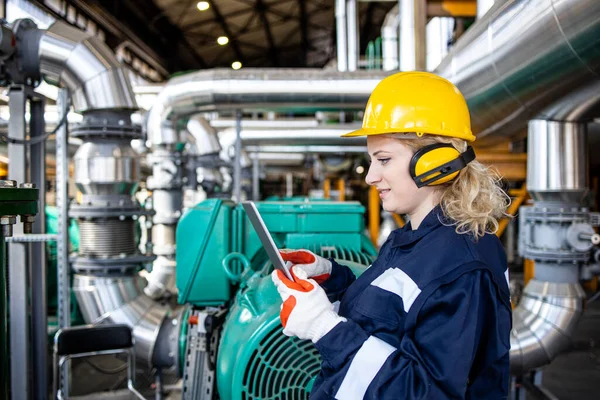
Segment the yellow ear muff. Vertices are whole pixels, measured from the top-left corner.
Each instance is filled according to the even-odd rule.
[[[411,176],[418,187],[438,185],[448,182],[458,176],[460,170],[475,158],[474,150],[469,146],[465,152],[461,153],[450,144],[440,143],[426,146],[416,152],[411,159],[409,166]]]

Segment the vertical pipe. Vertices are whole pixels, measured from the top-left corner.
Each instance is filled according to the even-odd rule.
[[[241,110],[236,110],[236,130],[235,153],[234,163],[233,192],[233,197],[234,201],[239,202],[241,201],[241,126],[242,114]]]
[[[424,0],[399,0],[400,14],[400,50],[399,54],[400,60],[400,70],[404,71],[419,70],[425,70],[426,34],[426,4]]]
[[[324,180],[323,187],[323,196],[325,199],[329,199],[330,197],[331,182],[329,178],[327,178]]]
[[[369,216],[369,229],[372,242],[374,246],[378,247],[378,242],[380,222],[380,203],[379,194],[375,186],[371,186],[369,190],[368,208]]]
[[[345,183],[344,179],[340,178],[337,182],[337,187],[339,194],[339,201],[345,201]]]
[[[356,0],[346,0],[347,39],[348,59],[348,71],[356,71],[358,67],[359,55],[360,51],[359,50],[358,21],[358,10]]]
[[[5,238],[2,229],[0,229],[0,347],[0,398],[4,399],[8,399],[10,386],[9,363],[8,323],[8,314],[7,309],[8,305],[6,281],[7,277],[6,250]]]
[[[293,195],[293,175],[291,172],[287,172],[289,173],[286,173],[286,196],[287,198],[291,198]]]
[[[68,252],[69,241],[68,234],[68,172],[67,145],[68,133],[67,128],[68,124],[65,124],[56,131],[56,194],[58,230],[57,241],[57,275],[58,297],[58,323],[60,328],[70,327],[70,286],[69,275]],[[57,108],[59,113],[58,120],[62,119],[64,112],[69,112],[66,108],[67,98],[68,94],[67,89],[60,89],[57,98]]]
[[[336,35],[337,39],[336,43],[337,57],[337,63],[338,71],[347,71],[348,67],[347,39],[346,20],[346,0],[336,0],[336,6],[335,10],[336,18]]]
[[[31,276],[32,286],[31,291],[32,315],[34,386],[34,396],[37,400],[46,398],[48,385],[47,378],[47,318],[46,261],[45,242],[31,243],[32,255],[32,272]],[[30,147],[31,182],[39,189],[38,213],[33,226],[33,234],[45,234],[45,192],[46,176],[45,163],[46,149],[45,140]],[[45,132],[44,114],[45,100],[36,98],[30,101],[30,130],[32,138],[41,137]]]
[[[381,30],[383,64],[383,70],[386,71],[397,70],[399,63],[399,39],[399,4],[397,4],[387,14]]]
[[[9,293],[10,345],[11,396],[13,400],[26,400],[30,398],[29,368],[31,364],[29,337],[28,274],[28,267],[27,246],[23,243],[11,243],[8,247]],[[10,116],[8,128],[9,137],[24,141],[26,132],[25,109],[27,97],[25,86],[17,85],[9,88],[9,106]],[[17,181],[17,184],[29,181],[27,176],[26,151],[25,145],[8,143],[9,163],[9,179]],[[14,224],[13,231],[17,235],[23,233],[22,224]]]
[[[252,196],[254,201],[259,201],[260,194],[259,191],[259,181],[260,165],[258,155],[258,153],[254,153],[252,159],[253,163],[252,172]]]

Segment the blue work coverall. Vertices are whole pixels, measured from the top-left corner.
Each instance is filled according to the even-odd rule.
[[[425,218],[417,230],[412,230],[410,224],[393,232],[381,249],[377,260],[356,280],[349,268],[333,261],[332,275],[322,286],[331,298],[340,300],[339,314],[348,320],[337,325],[315,344],[322,357],[322,367],[311,392],[311,399],[501,399],[508,398],[510,333],[512,321],[506,257],[499,239],[494,235],[486,235],[476,241],[469,234],[458,234],[444,217],[439,205]]]

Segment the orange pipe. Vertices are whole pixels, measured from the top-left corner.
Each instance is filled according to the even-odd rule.
[[[345,181],[341,178],[337,180],[337,187],[339,194],[339,201],[345,201]]]
[[[373,245],[377,247],[377,243],[378,239],[380,224],[380,203],[379,194],[375,186],[371,186],[369,190],[368,210],[369,214],[369,230],[371,238]]]
[[[524,284],[527,285],[530,280],[534,278],[534,273],[535,269],[534,265],[534,261],[530,259],[524,259]]]
[[[404,227],[405,223],[405,222],[401,216],[397,214],[393,213],[392,214],[392,215],[396,223],[400,228]]]
[[[329,178],[326,178],[324,181],[323,186],[324,198],[329,200],[330,196],[331,182]]]

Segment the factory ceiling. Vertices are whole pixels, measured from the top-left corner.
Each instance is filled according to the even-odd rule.
[[[151,69],[152,74],[141,74],[155,81],[164,80],[174,73],[207,68],[225,67],[230,68],[233,62],[239,61],[243,67],[322,67],[335,58],[335,0],[208,0],[208,8],[202,11],[198,0],[139,0],[117,1],[87,0],[33,0],[58,17],[69,20],[69,14],[77,14],[75,18],[92,20],[104,32],[107,44],[115,50],[126,47],[131,56]],[[380,29],[387,12],[394,6],[395,2],[359,2],[360,45],[363,53],[367,43],[380,35]],[[228,43],[224,45],[217,44],[218,37],[227,37]],[[52,5],[58,2],[61,8]]]

